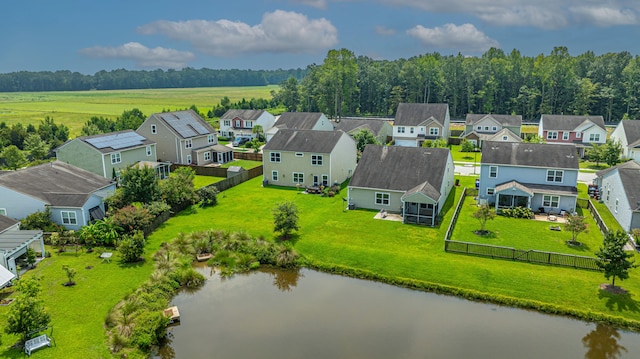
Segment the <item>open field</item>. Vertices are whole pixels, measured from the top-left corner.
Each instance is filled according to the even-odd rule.
[[[194,104],[200,111],[205,113],[219,103],[222,98],[227,96],[233,103],[244,99],[259,98],[271,99],[270,91],[275,89],[279,86],[257,86],[255,87],[225,87],[203,88],[165,89],[91,91],[32,92],[26,93],[0,93],[0,122],[4,122],[8,125],[19,123],[25,125],[30,123],[36,125],[47,116],[52,117],[56,123],[62,123],[69,127],[72,137],[78,135],[84,123],[94,116],[100,116],[114,119],[127,110],[138,108],[146,115],[167,110],[185,109]]]

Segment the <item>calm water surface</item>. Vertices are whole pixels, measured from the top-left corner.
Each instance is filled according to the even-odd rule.
[[[312,359],[319,358],[556,358],[640,358],[640,334],[562,317],[463,300],[458,298],[411,290],[374,282],[332,275],[303,269],[298,272],[264,271],[234,276],[230,279],[221,279],[206,268],[200,268],[209,280],[204,287],[194,292],[183,292],[174,298],[173,305],[179,306],[182,324],[170,328],[170,338],[156,358],[298,358]]]

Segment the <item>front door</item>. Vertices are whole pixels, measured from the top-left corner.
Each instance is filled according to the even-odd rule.
[[[318,186],[319,184],[319,176],[317,175],[313,175],[313,186]]]

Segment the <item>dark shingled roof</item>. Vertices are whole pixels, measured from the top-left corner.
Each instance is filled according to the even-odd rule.
[[[522,122],[522,115],[513,115],[491,114],[467,114],[465,124],[468,125],[472,125],[481,120],[487,117],[493,118],[503,126],[516,127],[521,126]]]
[[[574,145],[562,144],[547,144],[529,143],[488,141],[483,144],[482,151],[482,158],[481,163],[488,164],[523,166],[555,168],[578,169],[578,160],[576,147]]]
[[[161,122],[165,123],[170,128],[181,138],[186,139],[205,135],[214,134],[216,133],[215,129],[207,122],[203,119],[193,110],[185,110],[181,111],[167,112],[153,114],[150,116]]]
[[[563,115],[551,115],[543,114],[541,117],[540,124],[544,130],[550,130],[554,131],[557,130],[568,131],[573,130],[578,127],[583,123],[588,120],[592,122],[596,125],[606,130],[604,121],[603,116],[585,116]]]
[[[625,120],[621,122],[624,132],[627,141],[628,147],[637,147],[640,143],[640,120]]]
[[[325,153],[331,153],[338,141],[345,133],[341,131],[326,131],[302,130],[280,129],[264,147],[262,151],[289,151],[302,152]]]
[[[366,147],[350,181],[349,186],[366,188],[421,192],[428,190],[428,183],[432,189],[438,191],[441,187],[449,155],[449,149],[443,148],[425,148],[373,145],[366,145]]]
[[[252,110],[246,109],[248,110],[236,109],[229,109],[225,114],[220,117],[220,119],[232,119],[239,118],[246,121],[254,121],[258,119],[266,110]]]
[[[620,178],[624,188],[631,210],[640,210],[638,203],[640,200],[640,163],[633,160],[631,160],[597,172],[595,176],[600,177],[615,170],[618,170]]]
[[[157,142],[150,140],[139,134],[133,130],[122,130],[122,131],[86,136],[78,137],[75,139],[82,141],[93,148],[102,153],[109,153],[137,147],[151,145]],[[62,145],[59,148],[74,140],[73,139],[66,142]]]
[[[337,130],[341,130],[347,133],[353,130],[367,129],[368,130],[375,135],[378,135],[385,123],[390,123],[386,120],[374,119],[343,119],[339,122],[334,122],[334,128]]]
[[[444,103],[437,104],[411,103],[400,103],[397,109],[394,122],[394,126],[416,126],[432,117],[441,124],[444,124],[448,108],[448,104]]]
[[[275,124],[276,128],[283,129],[311,130],[319,120],[323,113],[319,112],[285,112],[280,115]]]
[[[60,161],[56,161],[16,171],[0,176],[0,186],[37,198],[51,205],[56,206],[79,207],[83,205],[92,193],[111,184],[111,180]]]
[[[17,224],[19,221],[16,220],[12,218],[2,215],[0,215],[0,233]]]

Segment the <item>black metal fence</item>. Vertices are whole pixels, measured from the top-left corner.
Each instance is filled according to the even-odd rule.
[[[542,264],[590,270],[600,270],[597,264],[597,258],[557,253],[532,250],[520,250],[508,247],[495,246],[491,245],[445,240],[445,252],[460,253],[485,257]]]
[[[449,240],[451,236],[463,204],[465,197],[467,193],[467,189],[465,186],[462,191],[462,193],[459,200],[457,204],[452,218],[446,233],[445,236],[445,242]],[[446,245],[445,248],[446,250]]]

